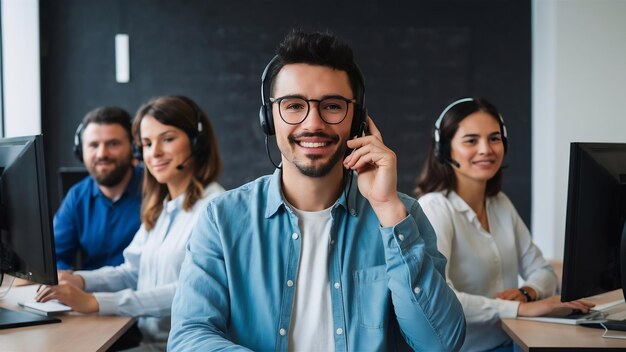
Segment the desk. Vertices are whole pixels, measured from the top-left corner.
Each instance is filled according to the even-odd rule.
[[[76,351],[106,351],[134,322],[134,318],[114,316],[100,316],[96,314],[83,314],[71,312],[73,313],[56,316],[63,321],[59,323],[8,329],[0,329],[0,348],[1,352],[10,351],[61,351],[65,352]],[[0,299],[0,306],[17,311],[23,310],[17,303],[34,297],[37,285],[13,287],[5,297]]]
[[[578,326],[511,319],[502,319],[502,326],[505,332],[525,351],[548,351],[565,350],[570,351],[587,349],[592,350],[601,348],[621,350],[626,350],[626,340],[602,338],[603,329],[586,328]],[[619,299],[621,296],[621,290],[617,290],[606,294],[590,297],[589,300],[597,304],[609,302]],[[610,331],[611,335],[626,336],[626,332],[616,331]]]

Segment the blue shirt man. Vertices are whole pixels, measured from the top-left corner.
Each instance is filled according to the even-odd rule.
[[[258,351],[316,350],[331,351],[383,351],[404,349],[446,351],[459,349],[464,339],[465,323],[462,307],[444,278],[445,258],[437,251],[435,233],[416,200],[397,192],[397,161],[394,153],[383,144],[381,134],[363,108],[363,80],[353,60],[351,48],[330,34],[294,32],[286,37],[267,69],[271,79],[261,115],[265,134],[275,134],[283,166],[271,176],[263,177],[214,199],[200,218],[189,241],[172,310],[172,327],[168,342],[168,351],[253,350]],[[359,132],[362,124],[367,124],[371,135],[363,136]],[[357,171],[359,177],[351,176],[349,170]]]
[[[53,222],[58,269],[78,269],[91,270],[106,266],[116,266],[123,262],[123,251],[133,238],[140,226],[141,188],[142,169],[133,166],[133,153],[130,115],[122,109],[115,107],[100,107],[91,111],[84,117],[75,134],[74,149],[75,156],[84,164],[90,176],[77,184],[68,192],[54,218]]]
[[[85,270],[91,270],[106,266],[117,266],[123,262],[123,250],[129,245],[140,226],[141,189],[143,172],[141,167],[134,167],[132,177],[122,195],[115,201],[108,198],[101,192],[95,180],[91,177],[87,177],[72,187],[64,199],[54,218],[54,228],[57,263],[58,269],[69,269],[76,268],[76,252],[81,250],[81,268]]]

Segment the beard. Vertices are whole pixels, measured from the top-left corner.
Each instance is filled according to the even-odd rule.
[[[341,161],[347,150],[347,146],[343,142],[332,155],[329,160],[325,163],[317,165],[299,162],[297,159],[293,161],[294,166],[305,176],[316,178],[323,177],[329,174],[331,170],[335,167],[337,163]],[[334,143],[339,143],[339,138],[337,135],[331,136],[321,133],[304,133],[297,136],[290,136],[289,138],[290,144],[294,145],[296,138],[300,136],[313,137],[315,136],[328,138],[332,139]],[[310,155],[305,157],[311,161],[319,160],[321,157],[317,155]]]
[[[98,159],[87,167],[89,173],[99,185],[107,187],[112,187],[119,184],[132,166],[132,155],[125,159],[120,159],[102,158]],[[114,163],[114,168],[109,171],[99,171],[97,168],[97,163],[104,161]]]

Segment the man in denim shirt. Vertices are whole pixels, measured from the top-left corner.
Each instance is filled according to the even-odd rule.
[[[416,200],[397,192],[396,155],[383,144],[381,134],[365,111],[363,78],[355,63],[349,46],[331,34],[292,32],[284,40],[262,77],[261,125],[267,135],[275,134],[283,165],[270,176],[262,177],[211,201],[197,224],[188,245],[172,310],[172,327],[167,347],[173,351],[253,350],[258,351],[374,351],[400,350],[408,346],[416,350],[459,350],[464,338],[465,324],[462,308],[444,278],[445,258],[437,251],[435,233]],[[365,125],[370,130],[368,135],[362,134]]]

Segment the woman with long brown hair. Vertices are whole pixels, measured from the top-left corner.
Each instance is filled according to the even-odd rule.
[[[181,264],[185,256],[185,246],[198,217],[210,199],[225,191],[216,181],[221,170],[221,166],[216,139],[209,118],[191,99],[181,96],[163,96],[152,99],[140,107],[133,122],[133,136],[140,145],[145,166],[141,214],[142,226],[124,253],[124,263],[115,267],[106,267],[92,271],[78,271],[74,273],[63,273],[59,275],[59,285],[47,287],[39,292],[36,300],[43,301],[57,299],[77,312],[139,317],[138,325],[143,335],[142,348],[148,350],[165,350],[170,324],[170,313]]]

